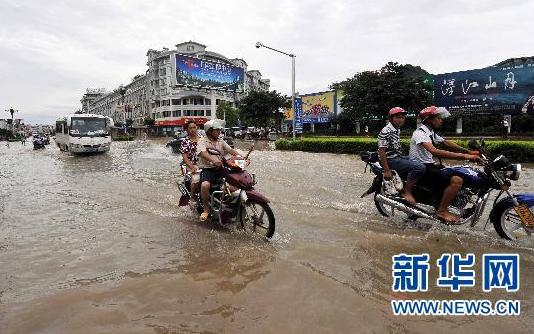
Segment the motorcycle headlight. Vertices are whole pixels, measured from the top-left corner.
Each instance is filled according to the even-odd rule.
[[[521,174],[522,167],[521,164],[512,164],[512,170],[510,173],[509,178],[514,181],[517,181],[519,178]]]

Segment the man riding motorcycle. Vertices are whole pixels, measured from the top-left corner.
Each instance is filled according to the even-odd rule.
[[[441,158],[476,161],[481,161],[477,151],[470,151],[436,134],[435,131],[441,127],[444,119],[451,115],[445,108],[440,108],[433,106],[422,109],[419,115],[423,124],[414,131],[410,143],[410,150],[409,157],[426,165],[426,171],[422,183],[433,186],[437,190],[443,192],[439,206],[435,214],[446,223],[458,223],[461,218],[447,210],[449,205],[463,185],[463,179],[446,171],[442,171]],[[435,164],[433,156],[440,158],[440,165]],[[447,150],[439,149],[434,146],[441,143]]]
[[[212,183],[224,176],[224,171],[222,168],[222,162],[219,155],[213,155],[208,152],[208,149],[214,149],[218,151],[223,155],[230,154],[236,157],[241,156],[237,150],[233,149],[220,137],[222,128],[224,128],[221,120],[214,119],[209,121],[204,124],[204,128],[206,136],[199,139],[197,146],[197,154],[199,158],[198,162],[198,166],[201,170],[200,180],[201,186],[201,196],[203,211],[200,217],[200,221],[202,222],[206,221],[209,215],[209,208],[210,188]],[[231,189],[229,190],[233,191],[236,189]]]

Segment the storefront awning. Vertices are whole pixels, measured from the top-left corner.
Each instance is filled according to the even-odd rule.
[[[208,119],[203,117],[184,117],[182,118],[170,120],[156,120],[155,122],[155,126],[181,126],[185,125],[186,122],[190,120],[194,121],[197,125],[202,125],[208,121]]]

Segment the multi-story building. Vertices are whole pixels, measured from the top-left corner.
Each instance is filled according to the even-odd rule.
[[[210,119],[215,118],[217,106],[224,102],[234,106],[247,93],[252,90],[268,91],[270,83],[268,79],[262,79],[259,71],[255,70],[247,71],[247,63],[242,59],[236,58],[230,59],[220,54],[206,50],[206,46],[195,42],[190,41],[175,45],[177,49],[171,50],[164,48],[160,51],[150,49],[147,53],[147,62],[148,68],[145,75],[138,75],[134,77],[131,83],[120,87],[107,94],[101,91],[88,91],[82,99],[82,111],[114,117],[115,122],[125,122],[130,119],[133,121],[133,128],[143,129],[143,123],[146,118],[152,118],[160,133],[173,133],[189,119],[195,120],[200,125]],[[220,67],[231,71],[236,69],[244,73],[242,89],[227,90],[219,88],[205,88],[209,86],[179,84],[177,78],[177,67],[175,55],[182,55],[191,61],[196,60],[201,61],[210,66]]]
[[[86,91],[81,100],[82,107],[81,110],[82,113],[88,113],[91,106],[94,102],[94,101],[106,93],[104,88],[87,88]]]

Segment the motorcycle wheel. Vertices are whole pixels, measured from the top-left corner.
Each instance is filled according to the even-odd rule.
[[[375,199],[374,200],[375,205],[378,211],[382,216],[387,217],[392,217],[394,214],[394,208],[392,207],[379,202],[376,200],[376,196],[382,192],[382,190],[380,191],[376,191],[374,195]]]
[[[267,238],[271,238],[273,236],[275,229],[275,218],[271,208],[270,208],[269,204],[249,199],[241,209],[240,222],[242,229],[249,230],[252,232],[261,234]]]
[[[514,209],[514,203],[509,199],[505,199],[500,201],[495,205],[490,214],[490,219],[496,231],[501,238],[512,240],[518,240],[526,237],[530,237],[532,233],[524,229],[519,217]],[[533,212],[534,205],[528,208]]]

